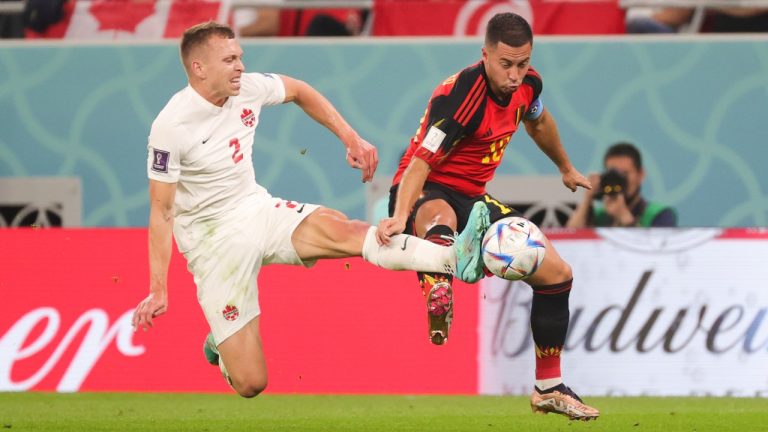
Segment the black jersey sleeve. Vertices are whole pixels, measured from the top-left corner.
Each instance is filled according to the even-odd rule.
[[[531,101],[532,102],[536,101],[539,97],[543,89],[543,82],[541,77],[536,70],[531,67],[524,78],[523,83],[528,85],[532,87],[533,91],[533,95]]]
[[[448,79],[436,89],[430,101],[425,120],[419,132],[420,145],[415,155],[433,166],[446,156],[462,138],[473,133],[479,126],[485,108],[487,87],[484,77],[481,71],[482,63],[464,70],[460,73]]]

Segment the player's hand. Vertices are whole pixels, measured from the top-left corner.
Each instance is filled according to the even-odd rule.
[[[376,234],[377,242],[381,245],[389,245],[391,240],[391,236],[402,233],[405,229],[406,221],[398,218],[384,218],[379,223],[377,227]]]
[[[580,185],[583,189],[592,190],[592,185],[588,179],[575,169],[572,169],[562,174],[562,178],[563,184],[573,192],[575,192]]]
[[[145,331],[149,328],[153,327],[153,319],[163,314],[167,311],[167,292],[163,291],[158,291],[156,292],[152,292],[143,300],[139,303],[135,310],[132,320],[132,325],[135,331],[141,327]]]
[[[600,174],[594,172],[589,174],[587,178],[592,187],[586,189],[585,195],[585,199],[590,201],[594,198],[595,193],[600,186]]]
[[[623,194],[613,194],[609,195],[604,195],[602,200],[605,211],[619,226],[630,226],[634,225],[635,219],[627,204]]]
[[[354,168],[362,170],[362,182],[368,182],[372,180],[378,164],[378,156],[376,147],[371,144],[359,136],[355,135],[354,139],[350,140],[347,146],[347,153],[346,158],[349,165]]]

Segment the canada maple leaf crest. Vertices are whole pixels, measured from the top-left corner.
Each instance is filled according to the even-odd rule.
[[[248,108],[244,108],[241,115],[241,119],[244,125],[249,127],[253,127],[255,123],[255,116],[253,112],[253,111]]]
[[[239,311],[237,307],[233,305],[228,305],[227,304],[222,312],[224,318],[229,321],[233,321],[237,319],[239,316]]]
[[[152,0],[137,2],[126,0],[92,0],[89,10],[90,14],[99,22],[99,30],[103,31],[108,30],[115,30],[135,33],[138,25],[143,21],[156,13],[156,0]]]

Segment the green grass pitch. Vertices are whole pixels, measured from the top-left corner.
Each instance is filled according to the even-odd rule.
[[[186,394],[86,393],[66,394],[44,393],[0,393],[0,431],[211,431],[416,431],[420,432],[439,431],[610,431],[713,432],[734,431],[745,432],[768,431],[768,399],[732,398],[588,398],[588,402],[602,410],[601,419],[590,422],[573,422],[561,416],[530,414],[527,397],[464,396],[356,396],[264,395],[248,400],[225,394]]]

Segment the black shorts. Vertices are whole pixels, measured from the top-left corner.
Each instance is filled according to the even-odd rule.
[[[490,212],[491,223],[503,218],[515,216],[522,216],[522,214],[513,208],[505,205],[500,201],[487,194],[476,196],[469,196],[442,185],[430,182],[424,184],[422,197],[417,200],[409,216],[406,226],[406,232],[411,234],[415,233],[413,226],[416,212],[421,205],[428,201],[439,199],[446,201],[456,213],[458,226],[457,228],[458,232],[462,232],[466,225],[469,215],[475,202],[480,201],[485,202]],[[394,185],[390,190],[389,205],[388,209],[390,217],[394,214],[398,185]]]

